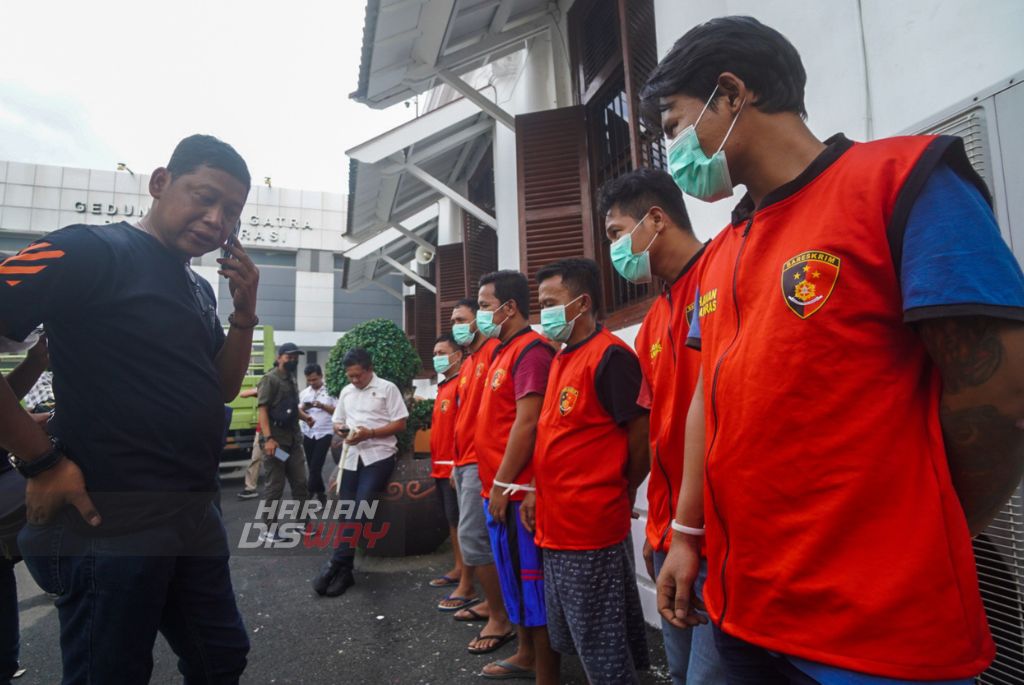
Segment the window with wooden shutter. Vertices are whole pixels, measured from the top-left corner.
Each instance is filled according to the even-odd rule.
[[[452,310],[457,302],[466,296],[467,290],[467,275],[465,265],[465,248],[461,242],[447,245],[438,246],[436,253],[436,260],[438,277],[437,281],[438,317],[436,324],[436,330],[440,333],[449,331]]]
[[[496,231],[468,213],[463,213],[464,218],[463,235],[463,243],[465,254],[467,288],[466,297],[476,299],[478,291],[480,277],[497,269],[498,240]]]
[[[420,375],[429,377],[434,374],[432,361],[434,342],[438,334],[436,325],[437,321],[436,307],[437,301],[436,295],[417,283],[414,294],[415,304],[414,310],[415,330],[413,344],[420,358],[422,366]]]
[[[528,276],[531,288],[531,315],[535,321],[539,316],[535,276],[538,269],[562,257],[594,257],[594,236],[592,216],[592,199],[588,169],[585,113],[582,105],[516,116],[521,270]]]

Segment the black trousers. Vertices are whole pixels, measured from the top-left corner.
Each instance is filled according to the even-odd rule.
[[[324,494],[326,489],[322,474],[324,463],[331,444],[332,436],[330,434],[318,439],[303,437],[303,445],[308,467],[308,490],[310,495]]]

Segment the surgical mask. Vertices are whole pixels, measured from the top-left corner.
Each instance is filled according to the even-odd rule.
[[[494,315],[494,311],[477,310],[476,319],[477,327],[481,334],[486,338],[496,338],[500,337],[502,325],[508,320],[508,316],[500,323],[494,323],[493,319]],[[507,302],[499,306],[498,309],[504,306]]]
[[[540,320],[543,335],[551,341],[562,343],[570,339],[576,321],[583,312],[578,313],[571,321],[566,321],[566,310],[567,306],[580,299],[582,295],[570,301],[567,305],[559,305],[541,309]]]
[[[471,328],[471,324],[465,323],[460,323],[452,325],[452,335],[455,341],[461,346],[465,346],[471,343],[474,337],[474,334]]]
[[[717,85],[696,121],[674,138],[668,141],[668,169],[677,185],[684,193],[704,201],[713,202],[733,195],[733,187],[724,150],[724,146],[730,135],[742,110],[745,100],[730,125],[720,145],[714,154],[710,157],[705,154],[696,133],[696,128],[718,90]]]
[[[450,355],[439,355],[432,358],[435,372],[439,374],[444,374],[451,368]]]
[[[295,374],[297,370],[298,365],[298,361],[290,361],[284,363],[284,367],[286,371],[290,374]]]
[[[613,266],[620,275],[630,282],[640,284],[650,282],[652,277],[651,273],[649,249],[659,234],[655,233],[651,240],[643,251],[639,253],[634,253],[632,247],[632,235],[648,216],[647,212],[630,232],[624,235],[612,243],[610,249],[610,255]]]

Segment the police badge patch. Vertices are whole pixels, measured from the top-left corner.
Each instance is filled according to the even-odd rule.
[[[561,415],[565,416],[571,412],[575,406],[579,395],[579,391],[571,386],[567,386],[560,391],[558,408]]]
[[[790,310],[803,320],[807,318],[822,308],[832,293],[838,280],[841,259],[826,252],[811,250],[795,256],[784,263],[782,270],[782,292],[786,303]]]
[[[505,369],[501,368],[494,371],[491,382],[491,387],[492,391],[497,391],[501,386],[503,382],[506,375]]]

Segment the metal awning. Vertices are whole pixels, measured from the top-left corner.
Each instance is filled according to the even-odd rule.
[[[407,268],[418,246],[433,251],[436,245],[437,201],[445,196],[484,223],[496,227],[496,220],[492,215],[475,205],[456,189],[468,178],[490,146],[495,123],[471,102],[457,100],[348,150],[346,154],[350,157],[349,206],[346,238],[358,244],[346,251],[344,288],[355,289],[364,278],[373,279],[377,274],[398,271],[415,280],[419,277]],[[424,282],[424,287],[434,287]]]
[[[351,98],[375,108],[384,108],[429,90],[439,79],[469,97],[458,84],[464,85],[457,76],[520,49],[526,40],[550,28],[558,5],[548,0],[368,0],[358,85]]]

